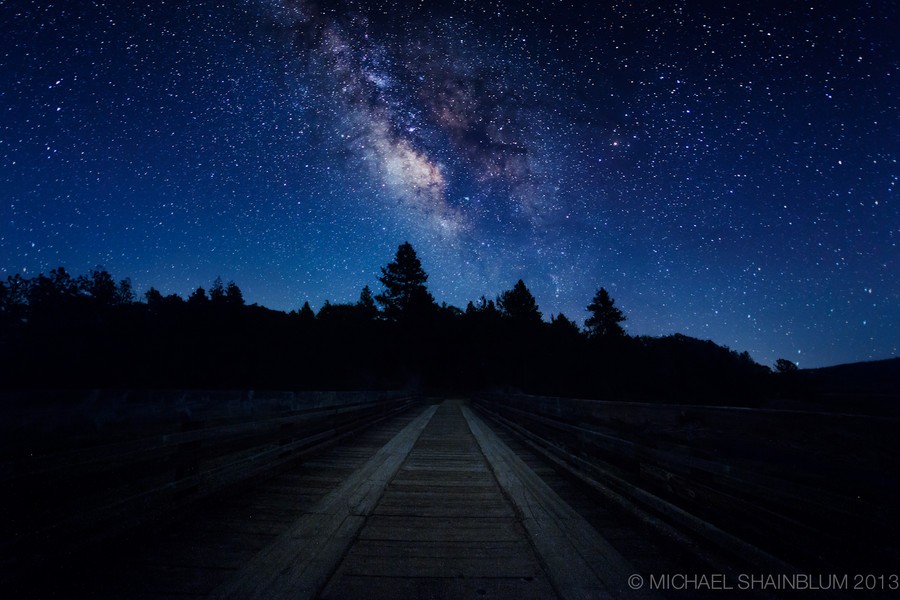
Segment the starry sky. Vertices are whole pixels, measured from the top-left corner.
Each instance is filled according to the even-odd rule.
[[[900,210],[897,195],[900,178],[900,21],[896,2],[512,2],[500,0],[191,0],[0,1],[0,275],[34,276],[60,265],[77,274],[102,265],[118,278],[131,277],[139,293],[150,287],[183,295],[220,277],[238,282],[248,302],[288,311],[310,303],[355,301],[364,285],[379,289],[376,277],[404,240],[416,247],[436,298],[461,307],[484,294],[491,298],[523,278],[547,317],[561,312],[581,323],[594,292],[604,285],[627,315],[629,334],[664,335],[679,332],[729,346],[768,366],[781,356],[808,367],[897,356],[900,343]]]

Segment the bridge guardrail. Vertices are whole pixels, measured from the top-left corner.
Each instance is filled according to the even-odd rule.
[[[900,504],[900,419],[820,412],[599,401],[505,394],[483,394],[473,399],[473,406],[582,477],[624,496],[657,517],[672,521],[757,562],[770,562],[774,556],[799,566],[845,566],[849,556],[870,569],[880,560],[888,564],[897,560],[898,508]]]
[[[189,391],[159,392],[97,391],[6,394],[0,397],[0,438],[0,487],[8,508],[1,524],[3,564],[18,565],[95,544],[208,497],[228,487],[252,480],[410,407],[418,399],[398,392],[253,392]]]

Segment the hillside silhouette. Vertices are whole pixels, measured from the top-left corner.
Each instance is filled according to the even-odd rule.
[[[0,361],[8,388],[107,388],[111,387],[301,389],[380,389],[412,387],[436,391],[466,391],[489,388],[509,388],[537,394],[711,403],[751,404],[778,391],[782,375],[754,362],[748,354],[679,334],[661,337],[630,336],[620,327],[626,316],[602,286],[587,306],[590,315],[584,329],[560,313],[545,321],[534,297],[521,279],[495,299],[481,298],[462,309],[436,301],[427,288],[427,276],[411,244],[403,243],[392,261],[382,268],[377,294],[366,284],[356,303],[325,303],[316,314],[307,303],[288,313],[246,304],[237,284],[219,279],[184,298],[150,289],[138,300],[128,279],[117,281],[102,268],[75,278],[62,267],[30,279],[15,275],[0,284]]]

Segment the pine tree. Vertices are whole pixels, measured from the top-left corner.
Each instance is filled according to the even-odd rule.
[[[626,334],[620,323],[627,319],[620,309],[614,306],[614,301],[602,286],[597,292],[587,308],[591,315],[585,322],[585,326],[592,337],[620,337]]]
[[[378,315],[378,310],[375,304],[375,300],[370,288],[367,284],[362,290],[356,305],[360,315],[367,320],[375,319]]]
[[[189,305],[194,306],[202,306],[209,302],[209,299],[204,288],[199,287],[189,296],[187,301]]]
[[[394,321],[412,317],[421,317],[436,310],[435,300],[425,286],[428,278],[412,246],[408,241],[399,246],[394,261],[381,268],[382,275],[377,278],[386,290],[374,298],[383,308],[385,317]]]
[[[217,304],[223,303],[225,299],[225,289],[221,277],[217,276],[208,292],[211,301]]]
[[[243,306],[245,303],[242,292],[234,281],[229,281],[225,289],[224,298],[227,303],[231,306]]]
[[[298,313],[301,322],[306,323],[310,323],[315,321],[316,317],[314,312],[311,308],[308,301],[306,301]]]
[[[497,299],[497,306],[503,316],[510,318],[518,322],[530,322],[537,323],[541,322],[542,316],[535,299],[522,280],[520,279],[511,290],[503,292]]]

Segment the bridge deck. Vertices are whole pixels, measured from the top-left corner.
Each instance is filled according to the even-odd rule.
[[[218,599],[456,597],[513,598],[592,598],[636,596],[625,587],[628,575],[638,571],[583,518],[565,502],[478,417],[462,401],[448,400],[439,405],[420,408],[376,426],[354,439],[267,480],[240,489],[173,524],[124,540],[114,553],[88,561],[74,559],[69,573],[53,580],[66,582],[62,591],[73,596],[120,598],[214,598]]]
[[[554,594],[551,584],[534,551],[513,505],[504,495],[457,403],[447,402],[440,406],[395,476],[325,590],[324,598],[372,597],[478,597],[552,598]]]
[[[18,436],[27,443],[31,434],[50,444],[33,455],[27,445],[7,444],[0,481],[14,499],[0,528],[7,533],[0,548],[0,587],[16,598],[182,598],[232,600],[359,597],[630,598],[650,595],[627,585],[649,574],[718,573],[735,582],[739,573],[799,573],[781,554],[816,572],[847,572],[866,561],[889,568],[896,564],[896,478],[888,477],[896,460],[896,419],[820,413],[594,402],[558,398],[487,396],[429,404],[409,395],[323,394],[231,398],[179,395],[174,406],[197,409],[186,422],[172,409],[145,424],[144,410],[168,402],[130,403],[115,395],[112,405],[140,416],[80,439],[97,425],[87,420],[60,442],[34,427]],[[692,597],[691,590],[665,589],[665,597]],[[809,420],[813,426],[788,435]]]

